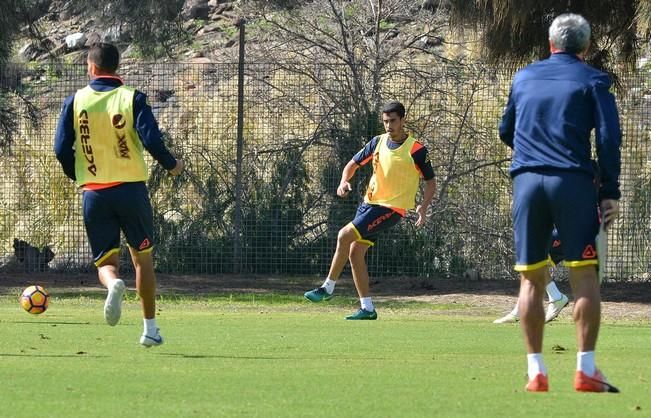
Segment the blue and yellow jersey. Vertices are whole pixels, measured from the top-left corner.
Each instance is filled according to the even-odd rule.
[[[420,178],[427,180],[434,179],[434,172],[426,148],[411,136],[401,143],[393,142],[387,133],[373,138],[358,153],[353,156],[353,161],[362,166],[370,162],[373,164],[373,173],[364,199],[367,203],[389,207],[404,215],[405,211],[411,209],[415,206],[415,198],[418,188]]]
[[[512,176],[524,171],[539,171],[554,170],[583,172],[593,176],[590,136],[595,129],[596,151],[601,174],[600,197],[604,199],[619,199],[621,194],[619,187],[621,134],[617,109],[614,97],[610,92],[611,82],[608,75],[588,65],[575,55],[566,53],[554,53],[547,59],[532,64],[519,71],[514,77],[510,94],[499,128],[499,134],[502,141],[514,150],[510,172]]]
[[[177,162],[163,142],[161,133],[145,95],[141,92],[123,86],[123,82],[118,77],[99,77],[91,81],[87,87],[64,101],[55,136],[54,151],[66,175],[79,184],[118,184],[125,181],[137,181],[146,179],[146,168],[143,160],[141,165],[143,147],[167,170],[174,168]],[[109,168],[103,172],[104,167],[117,162],[131,162],[125,176],[120,171]],[[104,119],[88,109],[98,109],[102,102],[114,110],[122,109],[109,115],[106,111]],[[93,122],[102,126],[96,135],[96,129],[89,125]],[[101,153],[107,165],[98,159]],[[102,137],[102,143],[94,144]]]

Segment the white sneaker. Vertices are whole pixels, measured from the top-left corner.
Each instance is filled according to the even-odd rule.
[[[564,307],[568,305],[569,301],[568,297],[563,294],[561,299],[549,303],[547,309],[545,318],[545,322],[549,322],[555,319],[559,314]]]
[[[158,328],[157,327],[155,335],[153,335],[143,334],[140,339],[140,344],[148,348],[154,346],[159,346],[163,344],[163,338],[160,334],[160,329]]]
[[[494,320],[493,323],[497,324],[512,323],[516,323],[520,320],[518,316],[513,314],[514,313],[508,313],[508,314],[501,318]]]
[[[119,322],[121,315],[121,309],[122,301],[126,287],[122,279],[117,279],[110,288],[104,306],[104,316],[108,325],[115,326]]]

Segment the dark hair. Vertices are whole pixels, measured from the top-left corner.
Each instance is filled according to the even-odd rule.
[[[397,101],[391,101],[386,103],[382,109],[382,113],[387,114],[396,112],[400,118],[404,118],[406,112],[404,107],[403,104]]]
[[[120,59],[120,55],[118,49],[113,45],[109,43],[96,43],[91,46],[88,55],[88,60],[104,71],[111,73],[116,73]]]

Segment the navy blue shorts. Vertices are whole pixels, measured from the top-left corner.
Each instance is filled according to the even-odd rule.
[[[595,237],[598,231],[597,193],[593,184],[593,178],[583,173],[560,171],[551,172],[524,172],[516,175],[513,180],[513,217],[516,257],[516,271],[526,271],[538,269],[547,264],[552,241],[552,232],[555,225],[558,231],[558,239],[563,243],[564,265],[571,267],[598,264],[595,243]]]
[[[372,246],[378,233],[385,231],[398,224],[403,217],[393,209],[379,205],[374,205],[363,202],[359,206],[355,217],[351,223],[357,236],[357,241]]]
[[[142,182],[134,182],[130,183],[124,183],[114,187],[93,191],[83,191],[83,212],[85,225],[95,264],[99,265],[112,254],[120,251],[120,231],[123,231],[129,246],[138,251],[150,251],[153,247],[153,214],[148,192],[146,185]]]
[[[564,255],[562,246],[562,242],[559,237],[556,227],[552,232],[551,247],[549,251],[549,256],[553,264],[557,265],[564,260],[565,256]]]

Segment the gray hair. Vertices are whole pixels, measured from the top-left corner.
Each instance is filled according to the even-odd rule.
[[[575,54],[582,52],[588,47],[590,39],[591,33],[590,25],[586,19],[578,14],[567,13],[558,16],[553,21],[549,29],[549,39],[556,49]]]

